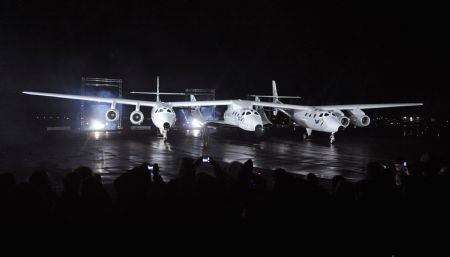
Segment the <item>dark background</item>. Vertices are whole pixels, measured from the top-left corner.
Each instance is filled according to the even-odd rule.
[[[22,133],[31,127],[34,113],[78,110],[79,102],[21,95],[20,91],[27,90],[79,94],[81,76],[120,78],[124,79],[124,93],[133,90],[154,90],[158,74],[161,79],[161,90],[177,92],[189,88],[216,88],[216,99],[243,98],[250,93],[270,94],[271,80],[277,80],[279,94],[303,96],[302,104],[330,104],[404,102],[425,102],[425,107],[387,111],[393,115],[416,114],[429,117],[448,118],[449,110],[447,87],[449,83],[449,37],[447,8],[431,2],[328,1],[249,1],[245,2],[215,1],[125,1],[121,2],[67,1],[0,1],[0,103],[1,131],[2,135]]]

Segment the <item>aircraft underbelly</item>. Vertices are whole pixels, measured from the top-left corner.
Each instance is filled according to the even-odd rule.
[[[224,121],[225,123],[230,125],[237,126],[238,126],[238,123],[234,116],[229,117],[231,118],[225,118]]]
[[[293,120],[299,125],[303,127],[308,128],[309,128],[315,131],[328,132],[327,129],[328,126],[327,126],[326,122],[322,119],[315,119],[311,117],[312,118],[304,118]]]
[[[295,123],[299,125],[300,126],[307,128],[309,128],[310,127],[307,121],[308,120],[302,119],[294,119]]]

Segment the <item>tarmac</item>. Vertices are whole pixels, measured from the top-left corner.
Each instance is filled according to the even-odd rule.
[[[223,129],[211,135],[206,146],[199,130],[183,130],[171,131],[167,142],[156,136],[156,131],[124,131],[118,132],[108,131],[86,132],[47,132],[30,143],[5,147],[0,152],[1,172],[13,172],[20,182],[26,180],[31,173],[38,169],[46,169],[56,189],[61,189],[60,183],[66,173],[79,166],[86,166],[102,176],[102,183],[111,185],[115,178],[124,172],[145,162],[158,163],[163,178],[166,182],[177,176],[178,164],[181,157],[192,157],[209,156],[221,164],[224,169],[233,161],[244,162],[249,159],[253,160],[255,168],[269,174],[272,169],[281,168],[300,176],[313,173],[323,181],[328,181],[336,175],[341,175],[352,181],[358,181],[364,177],[366,164],[371,161],[377,161],[389,165],[399,156],[409,159],[417,159],[424,150],[415,138],[394,138],[354,137],[350,135],[336,135],[336,142],[330,145],[328,135],[317,133],[307,140],[302,140],[300,134],[287,128],[273,130],[262,138],[256,138],[253,134],[234,129]]]

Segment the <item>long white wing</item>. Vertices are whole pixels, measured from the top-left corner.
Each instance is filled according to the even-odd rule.
[[[156,106],[157,102],[147,101],[135,100],[131,99],[113,98],[109,98],[90,96],[63,94],[49,93],[37,92],[23,91],[24,94],[51,97],[69,99],[81,100],[97,102],[106,103],[111,103],[130,105],[136,105],[152,107]]]
[[[34,95],[68,99],[82,100],[89,101],[107,103],[112,103],[129,105],[133,105],[140,104],[140,106],[145,106],[152,107],[156,106],[157,102],[151,101],[136,100],[132,99],[114,98],[97,97],[93,96],[88,96],[65,94],[49,93],[39,92],[23,91],[24,94]],[[224,105],[228,105],[232,103],[232,100],[213,100],[211,101],[197,101],[193,102],[189,101],[171,102],[165,103],[175,107],[186,107],[205,106]]]
[[[206,106],[226,105],[228,105],[232,104],[233,101],[231,100],[211,100],[207,101],[192,101],[194,102],[188,101],[172,102],[168,102],[166,103],[174,107],[187,107]]]
[[[304,110],[340,110],[363,109],[386,108],[398,107],[417,106],[424,105],[421,103],[413,103],[391,104],[367,104],[345,105],[314,106],[297,105],[277,103],[249,101],[253,106],[269,107],[281,109]],[[107,103],[111,103],[130,105],[136,105],[152,107],[156,106],[158,102],[150,101],[146,101],[130,99],[98,97],[66,94],[62,94],[38,92],[24,91],[24,94],[43,96],[59,98],[81,100]],[[209,101],[198,101],[194,102],[188,101],[172,102],[168,102],[168,104],[174,107],[187,107],[204,106],[225,105],[229,105],[233,103],[233,100],[213,100]]]
[[[342,105],[338,105],[320,106],[316,106],[313,108],[326,111],[330,110],[343,110],[362,109],[366,109],[387,108],[401,107],[416,106],[420,106],[424,104],[422,103],[393,103],[389,104],[362,104]]]
[[[252,100],[252,105],[256,106],[260,106],[269,107],[280,109],[303,110],[309,110],[307,111],[316,110],[321,110],[325,111],[332,110],[341,110],[364,109],[387,108],[401,107],[416,106],[420,106],[424,103],[410,103],[388,104],[363,104],[341,105],[315,106],[311,106],[297,105],[278,103],[264,102],[253,102]]]
[[[302,110],[307,110],[309,111],[314,110],[314,107],[312,106],[299,105],[287,104],[280,103],[264,102],[251,101],[251,104],[254,106],[270,107],[272,108],[283,109]]]

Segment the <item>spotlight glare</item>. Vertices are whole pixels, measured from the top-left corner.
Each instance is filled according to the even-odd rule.
[[[105,129],[105,125],[101,122],[97,120],[92,120],[91,122],[90,129],[93,130],[101,130]]]
[[[196,119],[192,119],[191,126],[193,128],[198,128],[202,127],[202,123],[198,120]]]

